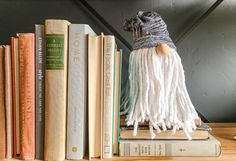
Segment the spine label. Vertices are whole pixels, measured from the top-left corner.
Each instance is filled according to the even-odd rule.
[[[49,70],[64,70],[64,35],[62,34],[48,34],[45,36],[46,46],[46,54],[47,52],[46,59],[46,69]]]

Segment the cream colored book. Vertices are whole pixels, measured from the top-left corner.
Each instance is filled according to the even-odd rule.
[[[101,155],[101,112],[101,66],[101,61],[102,57],[101,53],[101,43],[102,45],[101,38],[103,36],[95,36],[89,35],[88,38],[88,112],[89,134],[89,159],[91,159],[95,157],[100,157]]]
[[[120,140],[120,156],[132,156],[136,157],[143,156],[184,156],[197,157],[195,156],[202,157],[215,157],[220,155],[221,151],[221,146],[220,142],[211,135],[210,135],[209,139],[205,140],[133,140],[135,139],[129,140]]]
[[[69,22],[65,20],[57,20],[51,19],[45,21],[45,32],[46,54],[46,61],[45,84],[45,148],[45,156],[44,160],[61,161],[65,159],[66,135],[66,117],[67,95],[67,68],[68,46],[68,28]]]
[[[102,158],[112,158],[113,154],[113,112],[114,92],[114,66],[115,46],[115,36],[105,35],[104,38],[104,44],[103,71],[103,89],[102,87],[103,93],[103,107],[102,105],[103,111],[103,115],[102,120],[103,118],[102,131]]]

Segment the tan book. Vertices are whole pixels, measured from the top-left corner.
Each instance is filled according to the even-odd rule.
[[[20,86],[20,126],[21,130],[20,137],[21,137],[20,144],[20,158],[26,160],[33,160],[35,157],[35,35],[32,33],[20,33],[18,34],[19,40],[19,56]]]
[[[0,160],[3,159],[5,159],[6,151],[6,135],[5,118],[5,113],[4,96],[4,50],[3,46],[0,46]]]
[[[45,21],[45,33],[46,55],[46,61],[45,84],[45,148],[44,160],[48,160],[61,161],[65,159],[66,135],[66,117],[67,95],[67,68],[68,46],[68,28],[69,22],[65,20],[58,20],[50,19]]]
[[[4,47],[5,61],[5,73],[4,71],[5,77],[5,102],[6,120],[6,142],[7,146],[6,151],[6,159],[8,159],[12,157],[13,151],[13,122],[12,103],[12,81],[11,64],[11,49],[9,45],[5,45]]]
[[[89,159],[96,157],[100,157],[101,155],[101,113],[102,115],[101,106],[101,66],[102,57],[101,54],[101,47],[102,41],[101,43],[102,36],[95,36],[89,35],[88,38],[88,112],[89,134]]]
[[[110,35],[105,35],[104,38],[104,46],[103,67],[103,89],[102,87],[103,93],[103,107],[102,105],[103,111],[102,138],[102,158],[112,158],[113,154],[113,126],[113,115],[114,95],[114,66],[115,46],[115,37]]]
[[[118,146],[119,126],[119,114],[120,92],[120,86],[121,80],[120,82],[121,77],[121,73],[120,68],[121,70],[121,65],[122,59],[120,50],[119,52],[118,50],[115,56],[116,57],[115,60],[115,88],[114,105],[114,117],[113,134],[113,141],[114,139],[113,148],[113,152],[114,154],[118,154]]]
[[[12,91],[13,115],[13,140],[14,144],[13,149],[13,155],[16,156],[18,155],[16,154],[20,154],[20,123],[19,125],[20,119],[20,114],[19,109],[20,111],[19,104],[19,65],[19,59],[18,42],[18,38],[13,37],[11,38],[12,48],[12,53],[11,51],[12,57]]]
[[[155,139],[162,140],[167,140],[165,139],[172,140],[170,139],[179,140],[188,140],[188,137],[187,139],[186,135],[183,130],[179,130],[175,132],[175,135],[171,130],[167,130],[160,133],[154,133],[157,135],[153,138]],[[150,131],[148,130],[138,130],[137,135],[135,136],[133,136],[133,130],[121,130],[120,133],[120,138],[123,139],[149,139],[151,138]],[[190,134],[193,140],[197,140],[208,139],[209,135],[209,132],[204,130],[196,130],[191,133]]]

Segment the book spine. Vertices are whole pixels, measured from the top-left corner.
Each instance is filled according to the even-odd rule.
[[[13,149],[13,155],[16,156],[18,155],[16,154],[20,154],[20,116],[19,111],[20,107],[19,102],[19,61],[18,42],[18,38],[16,38],[12,37],[12,75],[12,86],[13,104],[13,140],[14,144]]]
[[[120,143],[120,156],[127,156],[125,157],[132,156],[172,156],[192,156],[190,157],[197,156],[206,157],[215,156],[219,156],[221,151],[220,143],[219,142],[214,140],[192,141],[171,141],[149,140],[121,140]]]
[[[104,97],[103,116],[103,126],[102,145],[102,158],[112,158],[113,154],[112,149],[113,145],[112,141],[113,131],[113,113],[114,89],[114,66],[115,40],[114,36],[105,36],[104,39],[104,71],[103,75]]]
[[[6,136],[5,119],[5,112],[4,95],[4,50],[3,46],[0,46],[0,159],[5,159],[6,151]]]
[[[90,160],[94,157],[100,157],[101,155],[101,102],[101,97],[100,99],[101,91],[101,36],[95,36],[89,35],[88,38],[88,112],[89,134],[89,160]]]
[[[13,147],[13,140],[12,133],[13,135],[12,118],[13,120],[12,111],[12,88],[11,63],[11,56],[10,47],[11,46],[7,45],[5,47],[4,45],[5,57],[5,99],[6,123],[6,142],[7,146],[6,153],[6,159],[8,159],[12,157]]]
[[[88,129],[87,122],[87,116],[86,118],[87,112],[87,84],[88,78],[87,80],[88,50],[88,42],[87,34],[95,35],[91,28],[87,25],[83,24],[71,24],[69,27],[69,52],[70,58],[69,56],[68,83],[68,95],[67,130],[67,159],[82,159],[84,155],[85,151],[86,131]]]
[[[69,22],[65,20],[45,20],[45,33],[46,55],[46,62],[45,85],[45,135],[44,160],[54,160],[61,161],[65,159],[66,135],[66,118],[67,96],[67,75],[68,39],[68,28]]]
[[[36,71],[35,69],[36,75],[36,84],[35,88],[36,102],[35,106],[36,120],[35,127],[36,125],[35,134],[35,145],[36,143],[35,151],[35,155],[36,159],[43,160],[44,156],[44,141],[45,115],[45,62],[44,33],[44,25],[35,25],[35,35],[36,59],[35,64],[36,62]]]
[[[20,119],[21,127],[21,134],[20,132],[21,138],[20,148],[21,150],[20,155],[21,159],[29,159],[33,160],[35,156],[35,45],[35,41],[34,34],[30,33],[25,33],[27,34],[19,34],[19,49],[20,71],[20,111],[21,115]]]
[[[71,24],[69,27],[69,55],[70,55],[69,59],[68,80],[68,102],[67,137],[67,159],[82,159],[84,154],[84,145],[85,135],[84,137],[85,124],[84,120],[86,107],[86,85],[87,87],[86,80],[86,74],[87,70],[86,65],[87,65],[86,60],[86,43],[85,26],[83,25]]]
[[[120,106],[119,108],[120,100],[120,89],[121,73],[120,69],[121,65],[121,53],[118,51],[117,50],[115,61],[115,85],[114,103],[114,119],[113,132],[114,130],[113,137],[114,141],[113,144],[113,148],[114,154],[118,154],[118,149],[119,149],[118,145],[119,129],[119,122],[120,112],[119,114]]]

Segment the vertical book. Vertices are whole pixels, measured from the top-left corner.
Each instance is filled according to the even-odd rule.
[[[85,151],[86,131],[88,129],[87,125],[87,116],[86,118],[87,112],[87,81],[88,81],[87,77],[88,53],[88,34],[95,35],[94,31],[86,24],[70,24],[69,27],[69,52],[68,79],[68,94],[67,127],[67,150],[66,159],[82,159],[84,155]]]
[[[45,33],[46,55],[46,61],[45,84],[45,135],[44,160],[54,160],[61,161],[65,159],[66,137],[66,118],[67,96],[67,68],[68,46],[68,28],[69,22],[65,20],[58,20],[50,19],[45,21]]]
[[[35,63],[36,81],[35,80],[36,85],[35,92],[36,98],[35,111],[36,115],[35,117],[36,121],[35,126],[36,126],[35,131],[35,145],[36,143],[35,150],[35,155],[36,159],[38,159],[43,160],[44,156],[44,139],[45,117],[45,59],[44,40],[44,25],[35,25],[35,45],[36,51],[35,49],[36,55],[35,59],[36,59]]]
[[[19,52],[18,43],[19,39],[14,37],[11,38],[12,48],[12,86],[12,90],[13,108],[13,140],[14,144],[13,149],[13,155],[16,156],[19,154],[20,154],[20,111],[19,92]]]
[[[20,69],[19,67],[20,73],[20,114],[21,134],[20,132],[21,137],[20,150],[21,150],[20,155],[21,159],[28,160],[33,160],[35,157],[35,38],[34,40],[35,36],[33,33],[20,33],[18,34],[19,40],[19,57]]]
[[[102,41],[101,43],[103,35],[99,36],[95,36],[89,35],[88,40],[88,97],[88,112],[89,134],[89,159],[93,158],[94,157],[100,157],[101,155],[101,61],[102,57],[101,55],[102,45],[101,47]]]
[[[112,158],[113,154],[113,115],[114,95],[114,65],[115,45],[115,40],[114,36],[111,36],[107,35],[105,36],[104,37],[104,53],[103,64],[104,62],[103,71],[103,105],[103,122],[102,127],[103,131],[102,132],[102,158]]]
[[[13,151],[13,136],[12,138],[13,130],[13,124],[12,119],[13,121],[12,106],[12,82],[11,57],[11,49],[9,45],[5,45],[4,47],[5,61],[5,98],[5,103],[6,121],[6,142],[7,146],[6,151],[6,159],[8,159],[12,157]]]
[[[5,119],[5,111],[4,94],[4,50],[3,46],[0,46],[0,159],[5,159],[6,151],[6,136]]]

